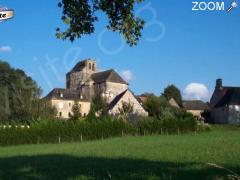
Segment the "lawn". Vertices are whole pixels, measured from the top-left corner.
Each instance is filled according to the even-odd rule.
[[[230,174],[235,176],[240,175],[240,132],[239,128],[215,128],[210,132],[196,134],[161,136],[129,137],[117,138],[79,143],[50,144],[38,145],[29,145],[5,147],[0,147],[0,179],[228,179]]]

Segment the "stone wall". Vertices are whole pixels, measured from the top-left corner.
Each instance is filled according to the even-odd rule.
[[[62,100],[52,99],[51,102],[52,106],[54,106],[57,110],[57,117],[60,118],[68,119],[70,114],[69,113],[73,114],[72,113],[72,106],[74,105],[74,101],[72,100]],[[90,102],[79,101],[80,109],[82,116],[86,116],[89,113],[90,109]]]
[[[186,111],[190,113],[194,116],[200,118],[202,118],[202,115],[201,115],[203,111],[204,110],[188,110]]]
[[[105,85],[106,89],[105,92],[110,93],[110,95],[108,99],[108,102],[111,102],[115,97],[123,92],[128,89],[128,85],[127,84],[123,84],[108,82],[107,81]]]
[[[220,108],[216,108],[212,109],[212,114],[211,114],[214,121],[214,123],[219,124],[228,124],[228,119],[229,111],[228,107],[218,107]]]
[[[133,95],[130,91],[127,91],[118,103],[111,109],[109,113],[113,115],[119,114],[119,107],[121,110],[122,106],[122,102],[124,102],[129,103],[133,105],[133,114],[136,114],[142,116],[148,116],[148,114],[143,108],[141,105]]]
[[[81,71],[75,72],[69,72],[66,76],[66,88],[69,89],[79,89],[82,84],[86,83],[86,81],[90,78],[91,74],[98,72],[96,62],[92,60],[87,60],[83,62],[85,63],[84,67],[82,67]]]

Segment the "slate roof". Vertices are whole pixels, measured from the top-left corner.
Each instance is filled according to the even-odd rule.
[[[85,62],[88,60],[83,60],[85,61],[81,61],[76,64],[70,72],[68,72],[68,74],[72,72],[77,72],[82,71],[85,66]]]
[[[223,87],[224,92],[225,91],[223,96],[222,97],[215,106],[216,107],[220,107],[228,105],[240,105],[240,87]]]
[[[123,84],[128,84],[120,75],[119,76],[117,72],[112,69],[109,70],[100,72],[92,74],[91,77],[91,78],[96,84],[104,82],[111,82]]]
[[[113,99],[109,105],[109,109],[112,109],[119,101],[125,94],[128,90],[129,89],[126,90],[118,95]]]
[[[207,104],[200,100],[190,100],[186,101],[187,100],[183,101],[183,105],[184,109],[189,110],[205,110],[209,108]]]
[[[70,100],[74,100],[89,101],[86,97],[81,96],[80,91],[78,90],[63,89],[61,88],[55,88],[44,98],[57,99]],[[61,95],[62,93],[62,97]]]

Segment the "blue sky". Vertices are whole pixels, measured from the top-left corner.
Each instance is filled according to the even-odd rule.
[[[137,47],[129,47],[121,38],[119,34],[110,32],[105,30],[107,20],[104,15],[100,14],[99,22],[96,25],[96,30],[94,34],[90,36],[86,36],[72,43],[66,41],[62,41],[55,38],[55,29],[63,25],[60,19],[61,15],[61,11],[57,6],[57,0],[26,1],[20,0],[1,0],[0,5],[15,9],[15,17],[8,21],[0,24],[0,59],[9,62],[13,67],[22,69],[32,76],[43,89],[45,94],[55,87],[65,87],[65,75],[74,65],[77,61],[87,58],[92,58],[97,60],[99,69],[103,70],[111,68],[115,69],[120,73],[129,78],[130,87],[135,94],[140,94],[146,92],[153,92],[159,95],[167,85],[174,84],[180,88],[186,98],[197,98],[207,100],[209,96],[214,88],[216,78],[223,78],[223,84],[231,86],[236,86],[240,85],[239,77],[240,73],[239,69],[240,65],[240,7],[229,14],[224,11],[192,11],[192,2],[189,0],[150,0],[136,6],[136,13],[146,21],[146,25],[142,37]],[[226,6],[232,1],[225,0]],[[7,46],[11,49],[6,50]]]

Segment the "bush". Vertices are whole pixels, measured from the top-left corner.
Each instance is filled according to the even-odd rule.
[[[126,135],[141,135],[164,134],[172,134],[180,132],[189,132],[199,130],[208,130],[208,126],[198,125],[196,119],[190,114],[186,113],[182,113],[177,119],[172,112],[165,111],[161,119],[150,117],[141,118],[137,123],[131,123],[118,119],[109,116],[107,117],[96,118],[96,119],[91,121],[87,120],[75,121],[51,120],[47,120],[35,121],[31,123],[30,128],[25,127],[25,129],[15,124],[0,127],[0,146],[23,144],[50,143],[69,142],[87,140],[92,140],[112,137],[116,137]]]
[[[140,135],[153,134],[168,134],[181,133],[192,132],[198,130],[198,128],[197,120],[190,114],[188,113],[183,113],[181,116],[177,117],[171,112],[169,111],[165,111],[162,116],[160,120],[156,118],[150,117],[144,118],[139,121],[137,125],[137,128]],[[204,130],[202,129],[199,128],[199,130]]]
[[[59,141],[64,142],[78,141],[85,140],[91,140],[112,137],[120,136],[124,134],[129,135],[135,134],[136,130],[130,123],[127,123],[120,120],[106,119],[100,119],[102,120],[92,122],[86,121],[69,121],[51,120],[47,120],[35,122],[31,124],[30,128],[26,128],[16,127],[15,125],[11,125],[11,128],[7,126],[6,128],[1,127],[0,132],[0,140],[1,138],[0,145],[3,146],[8,145],[25,144],[48,143],[59,143]]]

